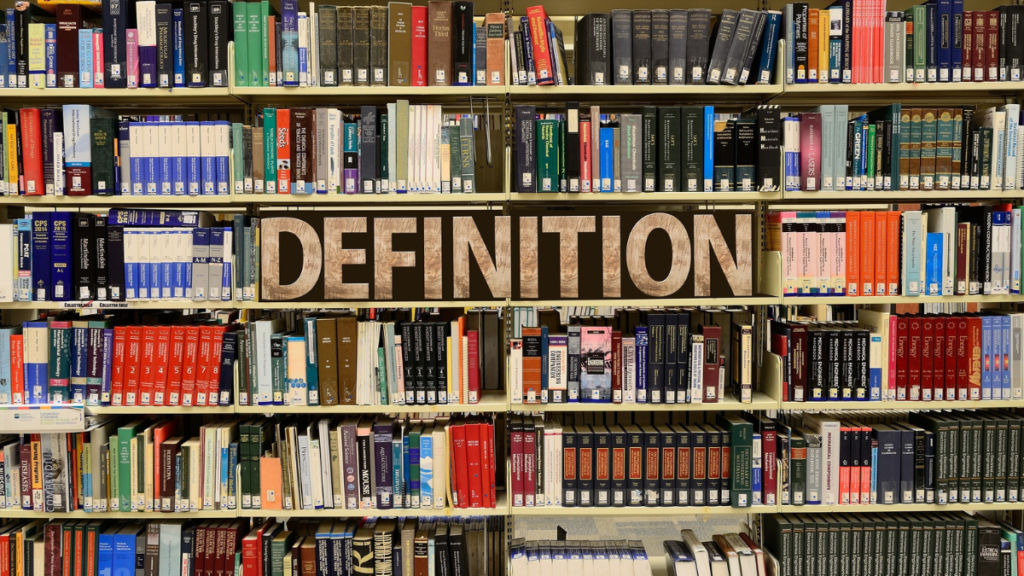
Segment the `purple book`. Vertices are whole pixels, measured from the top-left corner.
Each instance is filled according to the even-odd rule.
[[[342,460],[344,464],[343,478],[345,502],[343,508],[351,510],[359,508],[359,496],[356,479],[358,475],[357,464],[357,420],[351,420],[342,423],[341,428],[342,432],[341,445]]]
[[[156,7],[155,2],[140,2],[136,5],[137,15],[138,44],[139,60],[139,85],[144,88],[154,88],[158,86],[157,51],[157,38]]]
[[[102,405],[109,405],[110,401],[112,376],[112,359],[114,343],[114,330],[111,328],[104,328],[103,334],[102,377],[100,400]]]
[[[101,392],[103,384],[104,352],[104,328],[102,322],[90,321],[88,331],[88,345],[86,363],[86,381],[85,400],[88,405],[95,406],[100,405]]]
[[[381,509],[392,509],[394,505],[393,474],[392,469],[393,465],[392,446],[394,431],[393,422],[389,419],[385,419],[373,425],[374,444],[372,453],[375,465],[374,466],[376,493],[376,508]]]

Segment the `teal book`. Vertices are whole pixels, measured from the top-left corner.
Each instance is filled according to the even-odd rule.
[[[117,436],[118,452],[117,456],[118,470],[117,495],[121,512],[133,510],[133,495],[134,489],[132,478],[136,477],[132,469],[132,444],[135,440],[138,433],[146,427],[146,419],[138,419],[118,428]],[[114,494],[112,490],[110,499],[114,500]]]
[[[433,442],[432,431],[429,429],[424,429],[420,437],[419,465],[420,473],[420,499],[421,507],[427,508],[432,507],[433,501]]]
[[[318,346],[316,322],[316,317],[305,317],[304,322],[305,331],[306,369],[307,404],[311,406],[319,405],[319,385],[317,355]]]

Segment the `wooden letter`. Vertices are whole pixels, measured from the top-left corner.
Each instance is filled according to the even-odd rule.
[[[434,299],[439,300],[443,298],[442,280],[443,276],[442,241],[442,222],[441,218],[424,218],[424,299]]]
[[[621,297],[621,251],[620,228],[620,216],[602,216],[602,262],[603,294],[604,298],[616,298]]]
[[[343,280],[343,266],[348,265],[366,265],[366,251],[362,249],[344,249],[343,244],[343,234],[348,233],[367,233],[367,217],[345,217],[343,218],[326,218],[324,222],[324,235],[326,268],[325,272],[324,295],[326,300],[344,300],[361,299],[365,300],[369,298],[369,288],[367,283],[355,283],[345,284]]]
[[[596,232],[595,216],[544,216],[543,221],[544,233],[559,233],[560,269],[560,298],[576,298],[579,294],[579,233]]]
[[[297,299],[309,292],[316,284],[319,279],[322,268],[322,249],[317,232],[307,223],[296,218],[282,217],[278,218],[267,218],[262,221],[262,241],[261,256],[263,261],[261,279],[262,284],[261,299],[268,301],[277,301]],[[284,232],[292,234],[300,241],[302,250],[299,255],[302,259],[302,267],[298,278],[292,284],[281,286],[280,281],[280,234]]]
[[[536,216],[520,217],[520,298],[538,298],[538,240],[537,217]]]
[[[695,281],[694,295],[698,297],[709,296],[711,291],[710,280],[710,261],[708,247],[710,245],[722,269],[734,296],[748,296],[752,294],[752,271],[751,218],[749,214],[735,214],[736,246],[736,255],[734,259],[713,215],[707,214],[694,215],[694,259]]]
[[[510,216],[495,216],[495,254],[493,260],[472,217],[466,216],[453,217],[453,253],[454,299],[470,298],[470,284],[469,253],[471,252],[484,277],[493,298],[508,298],[511,293],[511,278],[512,268]]]
[[[417,229],[416,218],[374,218],[374,250],[375,262],[374,299],[381,300],[393,300],[393,278],[392,269],[396,267],[414,267],[416,258],[415,252],[393,252],[392,247],[392,235],[397,234],[415,233]]]
[[[672,215],[664,213],[652,213],[641,218],[631,231],[627,243],[627,268],[633,282],[641,291],[649,296],[662,297],[672,295],[682,287],[688,275],[691,262],[691,248],[689,235],[680,221]],[[646,253],[647,241],[652,231],[660,228],[667,232],[671,241],[671,267],[667,276],[660,281],[652,278],[646,266]]]

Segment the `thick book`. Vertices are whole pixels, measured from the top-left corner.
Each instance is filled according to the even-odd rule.
[[[632,11],[627,9],[616,9],[611,11],[611,72],[613,76],[612,82],[617,85],[629,85],[633,83],[632,36]]]
[[[575,40],[576,52],[576,80],[578,84],[587,85],[610,85],[612,81],[610,65],[611,65],[612,51],[609,38],[611,24],[609,14],[599,13],[590,13],[581,18],[575,27],[576,36]]]
[[[456,1],[451,3],[452,21],[452,85],[460,85],[465,86],[473,84],[475,76],[473,68],[475,39],[473,18],[474,14],[474,3],[467,1]],[[539,27],[538,34],[542,31],[544,27]]]
[[[652,84],[652,79],[652,35],[652,12],[648,10],[634,10],[632,20],[633,26],[632,30],[633,84]]]
[[[689,9],[689,17],[687,25],[686,67],[687,79],[687,84],[706,84],[711,32],[711,10],[705,8]]]

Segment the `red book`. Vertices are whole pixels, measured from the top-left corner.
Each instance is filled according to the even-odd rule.
[[[580,175],[581,181],[580,192],[592,192],[591,182],[592,176],[591,151],[591,121],[581,120],[579,133],[580,141]]]
[[[956,400],[968,400],[970,393],[970,386],[969,382],[971,357],[969,319],[966,317],[955,317],[956,329],[955,333],[956,343]],[[980,379],[979,381],[979,400],[980,398]]]
[[[291,137],[290,132],[291,128],[290,115],[290,110],[281,108],[277,110],[276,116],[277,160],[276,170],[278,183],[277,190],[278,194],[290,194],[290,183],[292,178],[291,161]]]
[[[972,80],[973,64],[973,51],[974,19],[973,12],[969,11],[964,11],[963,16],[962,59],[962,69],[961,80],[966,82]]]
[[[195,529],[194,572],[195,576],[203,576],[205,572],[207,529],[207,524],[201,524]]]
[[[493,483],[494,456],[493,437],[493,430],[489,423],[484,422],[479,425],[480,431],[480,443],[482,471],[483,507],[488,508],[494,508],[496,500]]]
[[[22,188],[27,196],[40,196],[45,194],[45,184],[43,174],[42,145],[40,110],[35,108],[22,108],[20,112],[20,122],[23,183]]]
[[[82,17],[82,8],[78,5],[60,4],[57,8],[57,60],[56,64],[57,86],[63,88],[79,88],[79,47],[78,30],[83,26]],[[12,88],[17,86],[7,86]]]
[[[451,427],[453,454],[452,460],[454,485],[455,485],[454,494],[459,508],[469,508],[469,477],[466,426],[463,422]]]
[[[861,481],[861,464],[859,447],[861,433],[859,427],[851,425],[851,456],[849,474],[850,490],[849,495],[850,505],[856,505],[860,503]]]
[[[729,489],[730,469],[730,448],[729,439],[725,433],[721,433],[721,458],[720,469],[721,489],[723,494]],[[729,499],[723,497],[719,501],[724,504]]]
[[[12,398],[14,404],[24,404],[24,353],[23,336],[20,334],[12,334],[10,343],[11,351],[11,378]]]
[[[526,14],[528,18],[530,33],[530,38],[533,49],[534,63],[537,85],[550,85],[556,83],[552,61],[552,53],[548,36],[548,17],[543,6],[533,6],[527,8]]]
[[[968,400],[981,400],[982,346],[982,321],[980,317],[967,317],[968,338],[967,347],[970,360],[968,364]]]
[[[934,365],[932,356],[932,352],[934,348],[934,330],[935,318],[929,315],[925,315],[921,320],[920,372],[920,383],[921,389],[920,400],[925,401],[931,401],[933,398],[933,370]]]
[[[622,403],[622,334],[618,331],[612,331],[612,398],[614,403]]]
[[[153,396],[155,384],[155,362],[156,350],[157,330],[157,326],[146,326],[142,328],[142,335],[139,371],[140,375],[139,390],[139,405],[144,406],[150,406]]]
[[[887,238],[890,239],[887,243],[887,249],[886,264],[887,272],[888,296],[899,296],[899,282],[901,241],[899,242],[901,225],[901,213],[897,211],[886,212],[888,225]]]
[[[200,334],[200,326],[187,326],[186,330],[184,351],[182,369],[182,379],[181,406],[191,406],[195,405],[195,393],[197,378],[197,370]]]
[[[854,211],[847,211],[846,216],[846,255],[845,259],[846,267],[845,275],[847,283],[847,296],[861,296],[860,263],[859,252],[861,248],[860,237],[861,230],[860,221],[862,212]]]
[[[957,400],[957,382],[958,352],[958,320],[956,317],[948,316],[944,320],[945,348],[944,359],[944,371],[945,399],[950,401]]]
[[[525,493],[524,462],[524,425],[519,417],[513,419],[510,428],[511,485],[512,489],[513,506],[518,507],[527,505],[528,500],[532,505],[532,495],[528,498]]]
[[[946,319],[942,316],[937,316],[932,323],[933,331],[933,343],[931,355],[932,369],[932,399],[936,401],[941,401],[946,399],[945,394],[945,352],[946,348],[945,327]]]
[[[888,212],[876,212],[874,220],[875,224],[874,245],[876,254],[874,257],[874,290],[872,294],[876,296],[885,296],[887,289],[887,266],[888,242],[894,242],[899,243],[898,236],[891,238],[887,235],[888,229]]]
[[[205,325],[200,327],[199,332],[198,355],[196,365],[195,402],[195,406],[206,406],[210,383],[212,369],[210,364],[212,354],[214,333],[211,325]]]
[[[896,346],[896,400],[907,400],[907,391],[909,376],[909,368],[908,364],[909,354],[909,318],[905,316],[900,316],[897,320],[897,327],[895,336]]]
[[[910,316],[908,326],[907,369],[907,385],[909,396],[907,399],[911,401],[919,401],[921,398],[921,362],[922,318],[919,316]]]
[[[168,374],[168,365],[170,349],[170,338],[171,328],[168,326],[158,326],[156,329],[156,343],[153,372],[155,372],[153,406],[164,406],[167,394]]]
[[[104,50],[103,43],[104,35],[93,32],[92,36],[93,44],[93,87],[100,89],[105,88],[104,71]]]
[[[777,483],[777,431],[774,423],[762,419],[762,472],[763,504],[771,506],[776,505]],[[680,461],[680,470],[683,465]]]
[[[258,563],[258,556],[257,551],[261,544],[261,540],[258,536],[262,528],[256,527],[251,530],[242,540],[242,572],[241,576],[262,576],[262,565]]]
[[[481,440],[481,425],[477,423],[466,423],[466,440],[467,462],[469,486],[469,507],[476,508],[483,508],[483,474]],[[525,449],[530,450],[529,439]]]
[[[523,445],[524,454],[523,459],[523,489],[527,506],[534,506],[540,503],[537,496],[536,483],[536,455],[535,451],[537,442],[535,425],[532,419],[527,419],[524,426]]]
[[[179,406],[181,398],[181,391],[183,376],[183,366],[186,330],[186,326],[174,326],[171,329],[167,371],[168,376],[167,385],[167,404],[171,406]]]
[[[427,43],[427,6],[412,6],[412,86],[427,86],[427,56],[428,52]]]
[[[152,436],[154,449],[153,452],[153,467],[154,473],[163,476],[162,462],[164,457],[162,448],[165,441],[175,435],[177,430],[175,421],[171,419],[165,421],[154,428]],[[156,480],[153,484],[154,511],[159,511],[161,507],[161,482]]]
[[[478,330],[467,330],[468,344],[468,386],[467,390],[469,398],[469,403],[477,403],[480,396],[480,371],[478,335]],[[539,403],[539,393],[537,397]]]
[[[140,364],[143,340],[143,330],[141,326],[129,326],[127,332],[127,341],[124,374],[125,372],[124,388],[125,400],[124,405],[131,406],[136,406],[140,387]]]
[[[986,11],[987,20],[985,48],[985,60],[986,72],[985,77],[986,81],[999,81],[999,44],[1000,12],[995,10]]]
[[[111,405],[116,406],[122,406],[124,397],[124,389],[126,370],[125,362],[128,333],[128,327],[124,326],[116,326],[114,329],[114,337],[111,375],[110,398]]]

